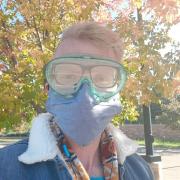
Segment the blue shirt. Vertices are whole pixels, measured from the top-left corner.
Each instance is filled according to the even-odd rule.
[[[103,177],[91,177],[90,180],[105,180],[105,178]]]

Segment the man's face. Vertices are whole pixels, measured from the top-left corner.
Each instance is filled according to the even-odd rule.
[[[58,58],[58,57],[66,55],[79,54],[85,54],[92,55],[103,58],[116,59],[118,59],[117,58],[113,50],[113,49],[102,47],[103,48],[98,47],[94,44],[90,42],[87,40],[82,40],[68,39],[66,40],[60,44],[60,45],[57,49],[54,55],[54,58]]]
[[[113,117],[116,114],[120,113],[119,95],[118,94],[120,85],[119,77],[121,77],[121,65],[110,59],[116,59],[113,50],[109,50],[104,48],[99,48],[88,41],[66,40],[58,47],[53,60],[48,63],[46,67],[46,77],[50,85],[49,98],[47,102],[47,111],[53,114],[57,122],[60,126],[67,137],[80,146],[88,145],[99,136]],[[80,131],[77,130],[84,124]],[[111,82],[113,87],[107,87],[105,87],[111,85]]]
[[[125,83],[126,79],[126,73],[122,65],[121,65],[116,61],[117,57],[116,57],[114,52],[111,48],[103,46],[101,47],[86,40],[80,40],[68,39],[63,41],[56,51],[52,61],[49,62],[46,66],[46,77],[50,87],[60,94],[67,98],[71,97],[76,95],[79,90],[85,83],[88,84],[90,94],[99,102],[102,101],[107,101],[111,97],[118,93],[123,87]]]

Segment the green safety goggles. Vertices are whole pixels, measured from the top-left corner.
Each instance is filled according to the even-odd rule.
[[[105,101],[116,94],[121,91],[125,84],[126,78],[126,72],[123,66],[114,60],[101,58],[87,55],[72,55],[70,56],[64,56],[54,59],[47,63],[45,67],[45,74],[47,81],[51,88],[61,95],[65,97],[65,98],[69,98],[73,97],[84,83],[88,83],[90,90],[90,95],[96,98],[97,101]]]

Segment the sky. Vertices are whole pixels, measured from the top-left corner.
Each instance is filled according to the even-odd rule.
[[[173,40],[178,41],[180,42],[180,23],[176,24],[178,25],[172,26],[172,27],[170,31],[169,32],[170,37],[174,38],[173,39]]]

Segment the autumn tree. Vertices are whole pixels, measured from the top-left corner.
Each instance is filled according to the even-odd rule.
[[[117,31],[124,40],[125,44],[125,51],[123,64],[125,65],[129,74],[127,83],[122,94],[126,101],[137,106],[138,105],[149,105],[151,102],[161,104],[161,99],[165,97],[168,98],[172,98],[173,93],[172,82],[173,77],[177,71],[180,59],[178,55],[180,51],[178,47],[178,43],[174,42],[169,36],[169,31],[172,26],[179,22],[180,18],[180,4],[176,1],[131,1],[126,4],[121,4],[117,7],[118,0],[111,3],[111,7],[114,12],[112,19],[109,23],[113,29]],[[166,49],[164,54],[162,53],[163,49]],[[118,120],[121,120],[122,116],[119,116]]]
[[[1,90],[0,95],[0,130],[13,128],[27,122],[30,122],[33,116],[43,110],[46,96],[43,90],[43,83],[44,79],[42,71],[44,65],[50,60],[53,53],[59,42],[62,33],[65,28],[75,22],[85,20],[95,20],[107,24],[124,38],[124,43],[125,52],[123,62],[128,72],[128,82],[122,94],[122,103],[125,108],[121,115],[115,118],[115,123],[128,119],[132,120],[137,118],[138,114],[135,107],[139,104],[147,104],[151,102],[158,102],[161,96],[171,96],[171,78],[175,70],[174,68],[176,64],[169,60],[176,59],[178,62],[178,49],[173,48],[178,46],[174,44],[172,51],[170,51],[163,56],[160,51],[165,47],[167,43],[173,44],[168,36],[168,32],[171,26],[179,21],[179,16],[175,16],[178,10],[178,5],[176,1],[150,1],[139,1],[105,0],[47,0],[42,1],[36,0],[28,0],[24,1],[20,0],[7,1],[1,1],[0,12],[0,60],[4,62],[10,68],[0,76],[0,86]]]
[[[93,12],[97,11],[103,1],[75,0],[62,1],[56,0],[47,0],[43,1],[35,0],[28,0],[24,1],[20,0],[16,0],[12,1],[1,1],[0,12],[0,23],[1,27],[0,32],[0,59],[10,67],[9,70],[0,75],[0,85],[1,89],[0,96],[0,128],[4,128],[6,130],[16,127],[19,125],[30,121],[35,114],[43,111],[46,96],[43,90],[43,83],[44,79],[42,70],[47,61],[49,61],[56,47],[59,42],[60,36],[64,28],[77,21],[88,20],[92,19]]]

